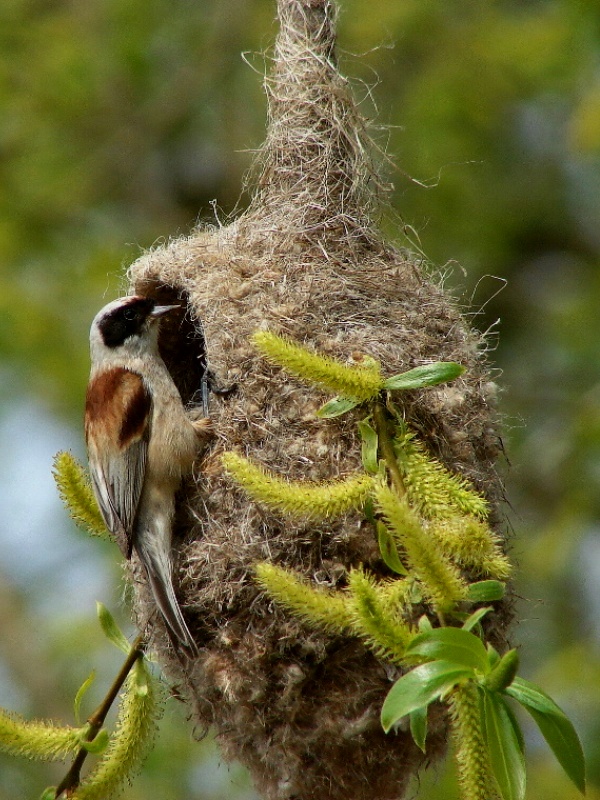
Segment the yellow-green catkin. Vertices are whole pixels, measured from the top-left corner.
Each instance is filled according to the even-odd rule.
[[[311,383],[320,385],[340,395],[361,401],[365,401],[376,397],[383,388],[384,380],[378,364],[369,360],[368,366],[347,366],[333,359],[319,355],[286,339],[267,331],[258,331],[251,337],[263,355],[292,374]]]
[[[427,519],[445,518],[463,514],[485,519],[489,513],[488,502],[475,491],[465,478],[450,472],[438,461],[430,456],[422,443],[417,440],[411,432],[402,425],[394,443],[396,455],[410,503]]]
[[[455,687],[447,699],[450,715],[458,780],[461,792],[461,800],[496,800],[498,797],[490,767],[487,749],[481,724],[479,690],[474,683],[470,682]]]
[[[378,511],[382,514],[386,523],[404,550],[409,563],[421,584],[423,592],[437,613],[446,613],[467,597],[467,586],[461,577],[457,568],[449,562],[436,543],[428,535],[417,516],[413,513],[405,501],[381,481],[375,488],[375,500]]]
[[[378,594],[382,607],[386,614],[402,616],[406,614],[410,614],[412,605],[416,581],[412,578],[400,578],[378,582],[377,586]]]
[[[116,728],[104,753],[97,765],[87,776],[72,796],[72,800],[108,800],[119,792],[124,782],[128,780],[140,765],[152,746],[157,722],[162,710],[157,683],[149,673],[143,660],[139,659],[127,679],[121,698]]]
[[[505,580],[511,575],[511,566],[509,560],[502,551],[500,539],[493,533],[485,521],[469,517],[455,517],[434,521],[428,524],[428,531],[446,555],[463,568],[481,577]]]
[[[354,606],[355,618],[355,629],[377,655],[395,661],[401,661],[407,645],[416,633],[402,618],[399,613],[390,613],[390,597],[389,590],[381,589],[374,577],[366,573],[361,569],[353,569],[349,575],[349,588]]]
[[[353,624],[352,607],[347,594],[309,585],[306,581],[292,572],[266,562],[257,565],[255,569],[258,581],[274,600],[291,611],[297,616],[311,624],[338,634],[349,633]]]
[[[19,756],[35,760],[63,760],[78,751],[83,733],[82,729],[55,726],[53,723],[45,721],[27,721],[17,714],[0,709],[0,750],[8,754]]]
[[[231,451],[223,454],[222,461],[226,470],[254,500],[276,511],[281,512],[293,517],[316,520],[337,517],[350,510],[360,508],[364,505],[373,485],[373,478],[363,473],[344,479],[319,484],[310,482],[291,482],[269,473],[262,467]]]
[[[94,495],[90,481],[85,470],[72,454],[62,450],[54,457],[53,472],[54,478],[61,498],[74,521],[94,535],[110,538]]]

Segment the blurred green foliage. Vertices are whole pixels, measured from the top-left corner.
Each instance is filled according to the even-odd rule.
[[[378,143],[399,166],[384,165],[386,177],[394,186],[384,224],[391,238],[419,250],[444,269],[446,285],[456,291],[487,338],[499,373],[507,455],[514,466],[505,468],[521,599],[515,640],[522,643],[522,673],[544,686],[577,723],[589,759],[590,797],[600,796],[600,608],[598,586],[600,582],[600,224],[600,6],[592,0],[341,0],[340,35],[342,69],[351,76]],[[85,1],[2,0],[0,14],[0,358],[13,403],[19,390],[41,399],[51,411],[78,426],[87,372],[87,329],[94,312],[123,287],[123,269],[145,246],[188,230],[196,219],[223,219],[244,203],[243,176],[264,133],[265,103],[260,84],[275,31],[273,0]],[[92,614],[48,628],[31,616],[28,594],[14,591],[10,607],[22,626],[23,659],[1,658],[21,709],[33,714],[64,715],[78,686],[93,667],[104,670],[103,641]],[[173,700],[162,742],[128,797],[217,798],[247,790],[202,780],[203,747],[194,743]],[[576,796],[531,730],[528,736],[532,768],[529,796],[566,800]],[[0,797],[32,796],[56,778],[32,765],[1,761]],[[452,788],[427,775],[422,796],[452,798]],[[118,560],[112,549],[90,542],[102,559]],[[10,614],[0,620],[3,641]],[[34,660],[36,679],[23,667]]]

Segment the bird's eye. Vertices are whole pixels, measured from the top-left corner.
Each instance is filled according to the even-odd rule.
[[[123,316],[125,320],[129,321],[133,321],[136,317],[137,313],[135,309],[134,309],[130,307],[129,308],[125,308],[123,311]]]

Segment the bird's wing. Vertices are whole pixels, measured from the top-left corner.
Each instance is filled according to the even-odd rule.
[[[131,556],[133,527],[144,482],[152,411],[152,397],[139,374],[122,368],[115,368],[99,374],[90,381],[86,398],[85,431],[92,483],[104,521],[127,559]]]

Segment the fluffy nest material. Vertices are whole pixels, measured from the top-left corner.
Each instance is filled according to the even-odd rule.
[[[291,378],[259,356],[248,337],[259,328],[278,332],[343,361],[357,351],[379,360],[388,376],[430,361],[455,360],[467,366],[465,376],[448,386],[410,394],[404,408],[406,417],[444,464],[467,477],[497,506],[501,490],[494,466],[499,448],[491,385],[479,336],[470,329],[451,300],[414,259],[386,244],[372,223],[376,181],[368,159],[369,145],[360,117],[334,61],[334,8],[325,0],[279,0],[280,27],[270,79],[266,81],[270,114],[267,137],[252,175],[254,197],[248,210],[229,226],[200,230],[145,254],[129,268],[131,291],[182,304],[180,316],[164,326],[160,348],[186,403],[197,399],[205,367],[211,375],[210,415],[217,429],[214,444],[198,463],[195,478],[181,492],[175,536],[176,588],[200,650],[198,661],[184,669],[169,644],[141,574],[135,574],[136,611],[142,624],[149,625],[164,671],[179,684],[199,725],[215,727],[226,759],[240,759],[249,769],[259,792],[270,800],[384,800],[401,797],[409,779],[426,759],[405,731],[385,736],[379,722],[379,710],[397,672],[371,655],[359,641],[316,632],[270,602],[253,580],[253,564],[266,560],[292,568],[325,587],[344,586],[348,569],[362,563],[378,575],[387,575],[371,528],[358,513],[324,525],[290,523],[254,504],[223,472],[219,455],[233,449],[292,479],[323,480],[360,470],[360,445],[353,415],[336,420],[318,420],[314,413],[328,396]],[[447,732],[441,711],[430,725],[427,759],[434,759],[444,751]]]

